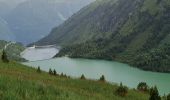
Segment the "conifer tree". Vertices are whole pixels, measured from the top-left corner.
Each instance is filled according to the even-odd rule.
[[[157,87],[155,86],[156,87],[152,87],[150,90],[150,96],[149,100],[161,100],[161,96],[160,98],[159,93]]]
[[[41,73],[41,71],[40,67],[38,67],[37,72],[40,73]]]
[[[85,79],[86,79],[83,73],[81,77],[79,78],[84,80]]]
[[[57,75],[57,73],[55,69],[54,68],[53,75]]]
[[[52,75],[53,73],[50,67],[49,72],[49,74]]]
[[[122,83],[120,83],[120,85],[116,91],[116,92],[118,95],[123,97],[127,95],[128,91],[128,89],[125,85],[124,87]]]
[[[147,92],[148,90],[148,85],[144,82],[140,82],[137,87],[138,90],[140,91]]]
[[[106,82],[105,81],[105,77],[106,76],[102,75],[99,80],[100,81]]]
[[[170,100],[170,94],[167,95],[167,100]]]
[[[8,63],[9,61],[6,53],[5,50],[3,50],[1,58],[3,62]]]

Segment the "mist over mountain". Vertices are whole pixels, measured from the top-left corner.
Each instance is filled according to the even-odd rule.
[[[6,13],[4,18],[7,22],[11,30],[16,36],[17,41],[26,44],[36,41],[42,38],[48,34],[52,28],[53,28],[59,25],[71,16],[76,12],[86,5],[95,0],[27,0],[24,2],[20,2],[14,9],[10,10],[6,9]]]
[[[8,25],[6,21],[1,18],[0,19],[0,40],[14,41],[15,41],[15,36],[14,35],[8,27]]]
[[[11,30],[9,27],[9,25],[7,21],[5,19],[8,14],[11,13],[11,12],[16,6],[26,0],[0,0],[0,40],[13,41],[15,41],[15,35]]]
[[[6,17],[6,15],[10,13],[17,5],[27,0],[0,0],[0,16],[2,17]]]

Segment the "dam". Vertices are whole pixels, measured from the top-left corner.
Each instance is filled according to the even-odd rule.
[[[39,46],[34,45],[34,46],[26,48],[20,55],[21,55],[21,57],[29,61],[33,61],[44,60],[53,58],[59,51],[60,49],[60,47],[55,45],[51,45]]]

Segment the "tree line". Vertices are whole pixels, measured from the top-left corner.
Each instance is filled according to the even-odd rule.
[[[161,97],[158,90],[156,86],[150,88],[147,84],[146,82],[141,82],[136,86],[138,87],[134,90],[136,90],[143,93],[148,93],[150,95],[149,100],[159,100],[163,99],[166,100],[170,100],[170,94],[169,94],[166,96]],[[128,87],[122,84],[122,81],[118,87],[117,87],[116,91],[112,92],[119,96],[124,97],[126,97],[128,95],[129,89]],[[53,71],[50,67],[48,74],[49,72],[49,75],[57,76],[61,77],[70,78],[72,77],[65,75],[67,74],[60,73],[62,74],[58,74],[55,69]],[[105,84],[106,80],[104,75],[103,74],[98,80],[100,82],[104,82]],[[87,80],[84,74],[82,74],[79,79],[83,80]],[[38,74],[39,73],[40,73],[42,72],[39,66],[37,69]]]

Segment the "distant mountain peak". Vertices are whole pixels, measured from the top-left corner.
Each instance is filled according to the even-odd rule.
[[[94,0],[25,0],[24,2],[22,1],[11,11],[7,14],[4,18],[7,22],[9,25],[9,27],[14,34],[16,35],[17,39],[17,41],[26,44],[39,40],[42,36],[46,36],[50,31],[53,28],[59,25],[64,22],[64,21],[70,17],[76,12]]]

